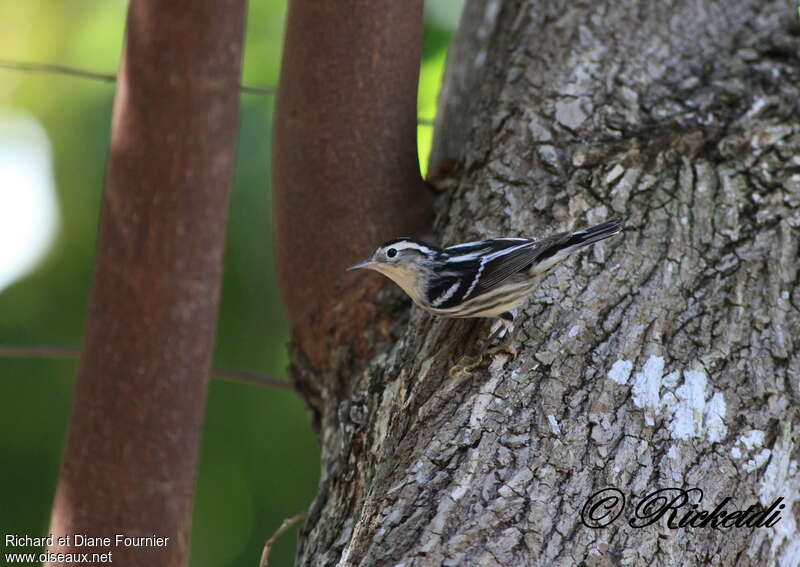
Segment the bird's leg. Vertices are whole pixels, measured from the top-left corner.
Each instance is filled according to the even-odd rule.
[[[452,376],[462,371],[469,373],[480,365],[483,360],[483,354],[476,357],[461,356],[454,366],[450,368],[449,375]]]
[[[515,347],[510,342],[482,351],[478,356],[473,359],[466,356],[462,356],[449,372],[451,376],[456,373],[462,371],[469,373],[480,365],[486,357],[502,352],[510,354],[512,358],[516,358],[517,352]],[[496,339],[505,337],[509,332],[513,323],[513,315],[509,312],[505,312],[500,315],[497,329],[491,334],[488,342],[490,344]]]
[[[490,336],[489,343],[490,344],[496,339],[506,337],[509,333],[513,324],[514,315],[510,312],[505,312],[499,315],[499,324],[497,330]],[[517,351],[513,344],[510,341],[488,349],[481,356],[489,356],[501,352],[505,352],[511,355],[513,360],[517,355]]]
[[[505,336],[509,331],[513,322],[513,316],[510,312],[505,312],[496,320],[493,326],[494,330],[490,336],[488,342],[490,345],[495,339],[499,339]]]

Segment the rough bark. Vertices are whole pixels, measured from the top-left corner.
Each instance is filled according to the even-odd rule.
[[[315,375],[323,392],[323,478],[302,536],[297,564],[354,566],[527,565],[797,565],[800,560],[798,447],[800,384],[800,249],[800,59],[792,4],[783,1],[697,2],[470,1],[450,54],[437,123],[434,160],[456,159],[453,189],[439,200],[437,232],[444,243],[501,235],[534,235],[583,225],[619,214],[627,218],[625,233],[567,261],[547,274],[511,331],[520,355],[497,354],[472,373],[448,372],[459,357],[483,349],[488,324],[434,319],[388,293],[382,299],[396,307],[398,324],[363,371],[346,355],[334,360],[341,375],[352,369],[347,389],[327,387],[324,375]],[[628,524],[641,498],[661,488],[703,489],[701,509],[710,511],[729,496],[728,511],[784,498],[780,521],[771,528],[669,528],[665,519],[638,529]],[[589,496],[606,487],[617,487],[628,498],[620,517],[605,528],[591,529],[580,521]],[[313,380],[314,372],[296,359],[297,370]]]
[[[48,552],[70,554],[104,554],[117,565],[186,565],[198,447],[216,326],[229,191],[232,179],[236,137],[241,53],[245,4],[242,0],[157,2],[150,0],[133,0],[129,8],[125,49],[114,106],[111,143],[99,231],[96,264],[66,448],[53,509],[50,532],[56,538]],[[166,538],[163,545],[118,545],[116,534],[130,537],[155,536]],[[110,544],[87,545],[75,536],[110,537]],[[86,565],[78,556],[66,562],[55,556],[48,565]]]

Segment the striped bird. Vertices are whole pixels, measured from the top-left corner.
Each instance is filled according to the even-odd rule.
[[[500,318],[510,323],[513,319],[512,311],[521,304],[537,285],[537,277],[574,251],[617,234],[622,230],[622,219],[618,217],[577,232],[561,232],[536,240],[525,238],[497,238],[455,245],[442,249],[411,238],[397,238],[380,245],[368,259],[351,266],[347,270],[370,269],[389,277],[403,289],[419,307],[437,316],[461,318],[472,317]]]

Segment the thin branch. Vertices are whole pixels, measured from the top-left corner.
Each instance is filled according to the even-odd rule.
[[[292,517],[284,520],[281,525],[271,537],[266,542],[263,549],[259,565],[259,567],[267,567],[269,555],[272,547],[279,537],[304,517],[306,513],[302,512]]]
[[[76,347],[25,345],[0,345],[0,358],[78,358],[80,354],[80,349]],[[265,386],[280,388],[285,390],[294,391],[293,386],[288,381],[254,372],[230,368],[214,367],[212,371],[213,376],[234,381],[245,382]]]
[[[0,68],[10,70],[14,70],[26,72],[36,72],[58,74],[85,79],[95,80],[110,83],[114,83],[117,79],[116,75],[94,72],[68,66],[44,63],[35,63],[6,60],[0,60]],[[246,85],[240,85],[240,91],[247,94],[268,95],[274,95],[275,91],[275,87],[261,87]]]

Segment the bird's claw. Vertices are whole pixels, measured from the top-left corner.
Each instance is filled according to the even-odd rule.
[[[462,356],[453,367],[450,368],[449,375],[452,376],[460,372],[470,373],[482,363],[485,358],[503,352],[511,355],[512,360],[516,358],[517,354],[516,348],[510,344],[506,344],[491,348],[483,352],[476,357],[472,358],[466,356]]]
[[[460,372],[464,372],[469,373],[480,365],[484,358],[483,353],[477,357],[472,358],[467,356],[462,356],[449,371],[449,375],[452,376]]]
[[[517,356],[517,349],[512,344],[508,343],[491,348],[487,350],[483,353],[483,356],[489,356],[500,353],[500,352],[504,352],[510,355],[513,361]]]

